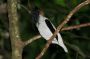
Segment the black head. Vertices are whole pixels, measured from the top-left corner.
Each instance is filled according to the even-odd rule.
[[[39,8],[38,7],[34,7],[31,12],[32,21],[35,25],[38,21],[39,19]]]

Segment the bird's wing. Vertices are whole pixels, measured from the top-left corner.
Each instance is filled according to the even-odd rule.
[[[46,24],[52,33],[54,33],[56,29],[52,23],[47,19],[45,20]],[[56,34],[56,38],[58,42],[58,36]]]
[[[57,43],[58,42],[59,45],[63,48],[65,52],[69,52],[68,51],[66,47],[63,42],[62,38],[59,33],[58,33],[55,38],[57,39],[52,41],[53,43]],[[56,29],[52,23],[48,20],[46,19],[45,21],[48,27],[52,33],[54,33]],[[56,41],[56,40],[57,40],[58,41]]]

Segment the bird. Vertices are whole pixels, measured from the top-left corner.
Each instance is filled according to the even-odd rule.
[[[31,12],[33,23],[34,21],[35,25],[37,28],[40,34],[45,40],[49,40],[51,36],[52,36],[56,29],[55,27],[48,18],[43,15],[43,12],[40,12],[40,11],[36,6]],[[60,34],[61,33],[57,33],[56,37],[53,39],[52,44],[56,44],[62,47],[67,54],[68,50],[65,45]]]

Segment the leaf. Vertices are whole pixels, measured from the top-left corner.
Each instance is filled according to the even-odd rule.
[[[55,3],[64,7],[66,6],[65,1],[63,0],[55,0]]]

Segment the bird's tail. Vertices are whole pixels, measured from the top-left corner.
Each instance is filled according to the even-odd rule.
[[[68,50],[63,42],[61,35],[58,33],[58,45],[59,45],[63,48],[66,53],[68,52]]]

